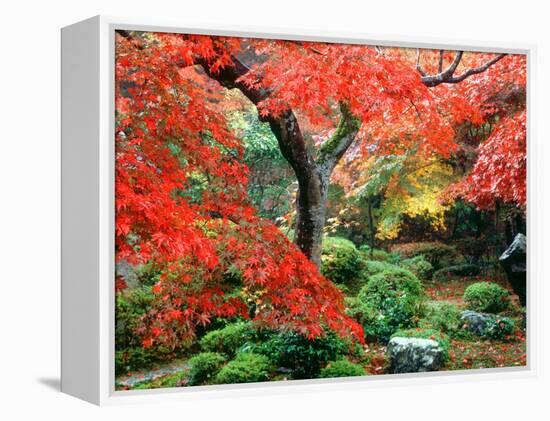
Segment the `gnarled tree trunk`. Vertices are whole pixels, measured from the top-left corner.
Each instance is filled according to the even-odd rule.
[[[296,210],[295,243],[307,257],[319,267],[321,258],[322,237],[326,214],[326,204],[330,179],[333,169],[352,143],[360,127],[360,121],[352,115],[346,104],[340,103],[341,119],[333,136],[322,144],[316,156],[311,153],[307,147],[297,119],[292,110],[288,110],[279,116],[258,116],[261,121],[268,122],[278,142],[282,154],[294,170],[298,183],[298,193]],[[270,94],[268,91],[248,86],[238,79],[250,70],[233,56],[233,66],[222,69],[216,73],[211,72],[207,63],[202,63],[202,67],[209,76],[224,86],[231,89],[235,88],[240,90],[250,101],[256,105]]]

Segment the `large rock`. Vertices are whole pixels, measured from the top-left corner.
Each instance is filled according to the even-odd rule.
[[[499,259],[507,275],[509,281],[514,291],[518,296],[522,306],[526,306],[526,282],[527,260],[527,243],[525,234],[518,233],[511,244],[504,252]]]
[[[471,333],[484,338],[500,339],[504,338],[512,333],[514,328],[514,322],[509,318],[491,314],[480,313],[468,310],[461,313],[461,320],[463,328]]]
[[[464,329],[475,335],[480,336],[484,336],[492,320],[492,316],[488,314],[468,310],[462,312],[460,320]]]
[[[405,373],[420,372],[437,371],[443,363],[443,350],[439,344],[435,341],[430,339],[395,337],[390,340],[388,347],[388,352],[390,359],[392,373]]]

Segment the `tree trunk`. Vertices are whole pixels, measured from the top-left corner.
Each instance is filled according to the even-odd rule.
[[[298,121],[292,110],[288,110],[277,116],[269,115],[265,116],[259,115],[260,121],[268,122],[278,142],[282,154],[294,170],[299,185],[296,211],[295,242],[304,254],[318,267],[320,266],[323,228],[325,223],[328,188],[333,169],[352,143],[360,127],[360,122],[350,111],[346,104],[340,103],[341,118],[334,134],[322,144],[315,157],[308,148],[301,132]],[[211,71],[206,61],[202,60],[197,61],[208,75],[229,89],[238,89],[255,105],[270,95],[268,91],[246,85],[240,78],[250,70],[236,58],[232,57],[233,65],[224,68],[215,73]]]
[[[298,182],[298,191],[296,211],[295,242],[301,250],[316,266],[320,268],[321,258],[323,229],[325,224],[328,189],[332,172],[338,162],[352,143],[360,127],[360,122],[349,111],[345,104],[340,104],[341,118],[335,133],[321,145],[316,157],[312,157],[306,146],[295,117],[291,111],[285,113],[283,117],[269,122],[278,142],[283,155],[294,169]]]
[[[321,262],[322,237],[326,216],[326,206],[330,173],[323,172],[318,168],[313,168],[313,177],[300,180],[298,192],[296,211],[295,242],[305,255],[315,264],[319,267]]]

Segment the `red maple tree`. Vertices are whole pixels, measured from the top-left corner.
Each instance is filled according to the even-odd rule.
[[[281,329],[291,329],[316,338],[327,328],[363,341],[362,328],[345,314],[342,293],[318,272],[326,201],[331,172],[353,142],[363,142],[365,151],[398,154],[414,145],[420,154],[448,156],[456,149],[455,126],[467,118],[479,123],[499,112],[472,105],[479,76],[490,78],[495,67],[515,58],[490,55],[463,58],[461,52],[447,57],[440,53],[438,64],[424,63],[425,71],[411,51],[363,46],[168,34],[132,33],[118,31],[116,47],[116,258],[135,264],[153,261],[162,271],[161,281],[152,289],[158,298],[157,309],[147,316],[142,334],[144,347],[159,343],[171,345],[194,336],[197,325],[209,323],[215,317],[251,316],[258,323]],[[295,172],[298,182],[296,239],[293,245],[273,224],[257,216],[246,195],[248,169],[242,162],[242,145],[228,127],[223,104],[224,88],[237,89],[257,107],[260,120],[269,123],[283,154]],[[504,118],[489,148],[502,147],[504,153],[515,154],[509,165],[521,154],[521,147],[509,149],[510,130],[522,130],[513,117],[508,124]],[[240,274],[244,290],[255,298],[256,310],[252,316],[242,297],[229,294],[233,274]],[[305,141],[302,126],[317,130],[321,135],[315,149]],[[514,201],[523,199],[513,182],[499,184],[504,189],[514,189]],[[471,191],[471,200],[482,197]],[[483,104],[496,103],[491,96]]]

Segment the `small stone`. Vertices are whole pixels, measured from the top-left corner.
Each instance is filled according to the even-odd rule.
[[[394,373],[407,373],[420,372],[437,371],[443,363],[443,350],[436,340],[417,338],[393,337],[388,344],[388,352],[390,359],[391,366],[390,370]]]

